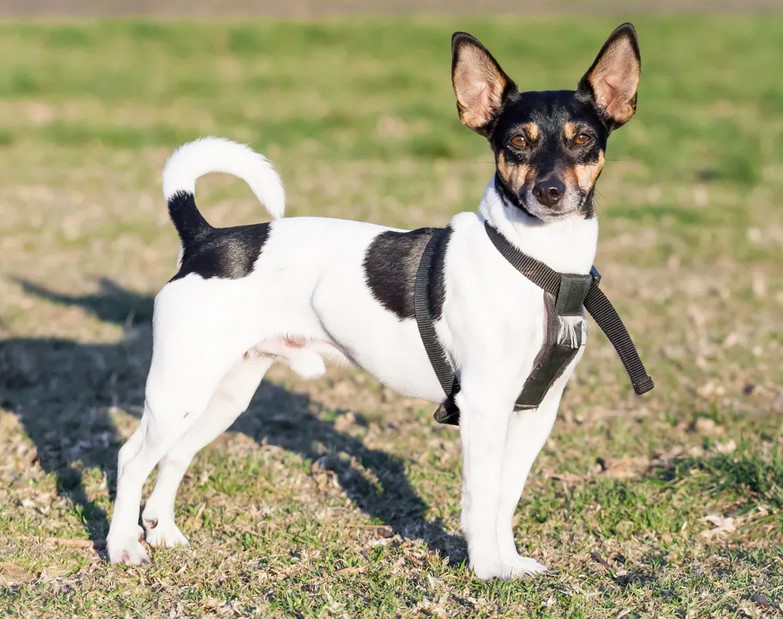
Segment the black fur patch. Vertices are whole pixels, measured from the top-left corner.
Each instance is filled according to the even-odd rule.
[[[435,230],[434,228],[423,228],[407,232],[385,232],[378,235],[369,246],[364,262],[366,281],[374,297],[388,310],[394,313],[401,319],[411,319],[415,318],[414,305],[414,292],[416,275],[421,257]],[[445,298],[445,277],[444,270],[446,246],[450,237],[451,229],[447,228],[447,232],[436,251],[432,264],[431,285],[429,297],[430,309],[433,319],[439,319],[442,314],[443,303]]]
[[[186,247],[204,238],[207,233],[214,230],[202,216],[195,203],[195,196],[191,192],[179,191],[169,198],[168,203],[169,215],[183,243]]]
[[[445,299],[445,261],[446,249],[452,233],[452,229],[447,227],[446,232],[441,239],[439,244],[436,248],[432,263],[431,284],[429,291],[429,298],[430,312],[433,320],[439,320],[442,316],[443,306]]]
[[[215,277],[227,279],[238,279],[249,275],[269,235],[269,223],[224,228],[210,228],[202,232],[198,241],[186,244],[180,270],[170,281],[174,281],[192,273],[199,275],[206,279]]]

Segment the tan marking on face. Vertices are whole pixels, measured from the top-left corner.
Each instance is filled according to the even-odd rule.
[[[530,171],[529,166],[521,164],[511,164],[506,161],[503,151],[498,155],[497,168],[502,180],[509,189],[514,192],[519,192],[524,186],[530,175]]]
[[[532,189],[535,183],[538,173],[538,168],[531,166],[525,166],[526,175],[525,178],[525,188]]]
[[[528,139],[534,142],[540,139],[540,130],[538,124],[531,122],[529,122],[522,125],[521,127],[525,133]]]
[[[578,134],[578,124],[571,122],[566,122],[564,126],[564,135],[566,139],[570,141],[574,139]]]
[[[576,172],[576,168],[565,168],[562,173],[563,181],[566,187],[566,191],[571,190],[578,186],[578,178]]]
[[[573,170],[579,188],[584,191],[589,191],[595,184],[601,172],[605,162],[604,152],[601,151],[597,162],[593,163],[574,166]]]

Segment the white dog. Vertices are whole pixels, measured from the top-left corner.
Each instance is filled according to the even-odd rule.
[[[531,465],[550,433],[564,388],[583,352],[584,338],[580,336],[568,361],[551,375],[534,406],[515,406],[547,340],[552,308],[543,289],[521,274],[498,249],[485,228],[488,224],[510,246],[559,272],[585,276],[591,271],[599,232],[592,199],[609,132],[633,116],[640,66],[635,31],[627,24],[614,31],[576,91],[520,93],[486,49],[470,36],[458,32],[453,39],[453,81],[462,122],[489,139],[498,165],[476,212],[456,214],[431,256],[426,303],[440,348],[459,385],[446,395],[418,331],[414,291],[420,260],[435,230],[399,231],[367,223],[319,218],[284,218],[284,191],[279,177],[264,157],[227,139],[207,138],[184,145],[170,157],[163,174],[163,189],[182,245],[177,274],[155,298],[154,349],[146,390],[144,414],[137,430],[120,450],[116,502],[107,540],[111,562],[139,563],[148,560],[138,523],[143,482],[158,464],[158,481],[142,515],[148,545],[169,547],[188,543],[174,522],[175,492],[195,454],[231,425],[246,408],[266,371],[277,360],[285,360],[297,373],[311,378],[324,372],[324,357],[355,363],[398,392],[439,403],[448,395],[452,411],[458,409],[463,452],[462,529],[466,535],[471,566],[479,578],[522,576],[546,570],[535,560],[517,554],[511,522]],[[210,172],[228,172],[246,181],[274,219],[272,223],[220,229],[209,226],[193,201],[196,178]],[[570,325],[584,329],[580,302],[578,317]]]

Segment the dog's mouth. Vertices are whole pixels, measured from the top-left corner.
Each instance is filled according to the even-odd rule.
[[[580,194],[572,195],[566,194],[562,203],[556,207],[551,207],[540,204],[537,200],[526,191],[523,191],[521,196],[517,196],[515,201],[510,201],[512,205],[526,214],[545,222],[549,221],[558,220],[583,213],[585,209],[586,196]]]
[[[588,218],[592,212],[590,205],[591,192],[586,192],[581,189],[568,188],[560,202],[554,207],[545,205],[539,202],[533,194],[531,189],[524,187],[517,191],[512,190],[496,176],[495,186],[509,208],[513,208],[533,218],[546,222],[557,220],[580,214]]]

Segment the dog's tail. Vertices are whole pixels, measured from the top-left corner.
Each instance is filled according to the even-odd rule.
[[[163,192],[168,204],[170,217],[184,245],[199,238],[212,228],[197,209],[194,196],[196,179],[210,172],[221,172],[234,175],[245,181],[259,200],[264,204],[271,217],[275,219],[283,216],[285,207],[285,193],[280,177],[268,160],[245,145],[239,144],[224,138],[206,137],[182,145],[170,156],[163,170]]]

